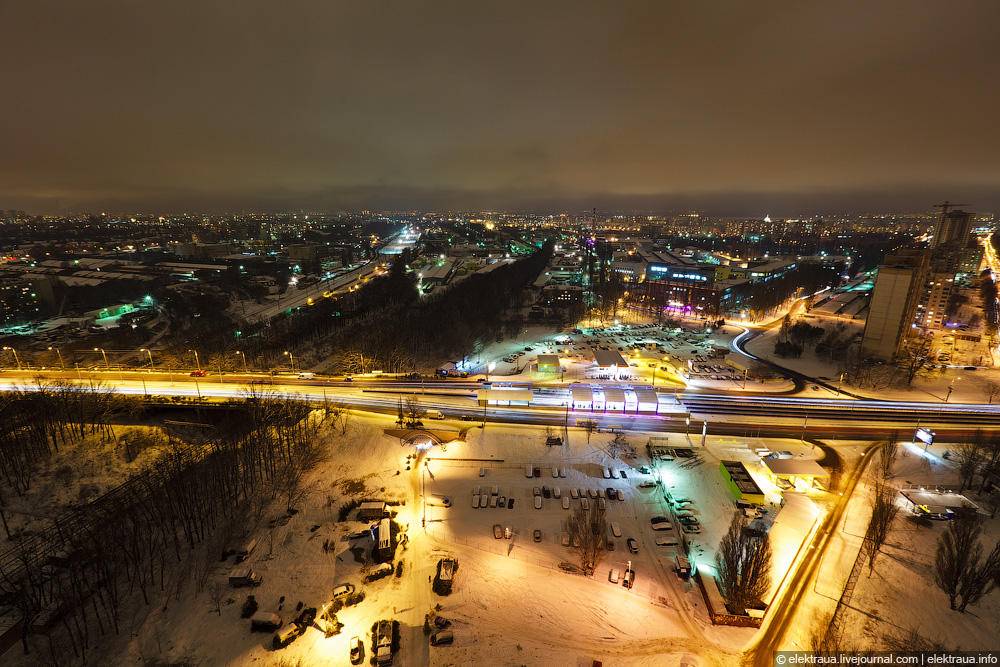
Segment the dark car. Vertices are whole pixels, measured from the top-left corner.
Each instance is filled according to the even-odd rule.
[[[508,498],[507,503],[507,508],[509,509],[513,509],[514,505],[514,498]]]
[[[634,584],[635,575],[634,570],[628,568],[625,572],[623,579],[623,586],[628,589],[631,589]]]
[[[206,371],[202,370],[195,370],[190,373],[191,378],[192,377],[205,377],[206,375]]]
[[[540,529],[535,529],[533,532],[533,538],[535,542],[538,542],[542,541],[542,534]]]
[[[635,554],[639,552],[637,541],[633,538],[628,538],[627,543],[628,548],[631,553]]]
[[[464,415],[460,416],[460,421],[473,421],[476,419],[472,416],[468,415]]]
[[[544,498],[549,499],[551,496],[551,492],[548,486],[543,486],[542,489],[542,494]]]

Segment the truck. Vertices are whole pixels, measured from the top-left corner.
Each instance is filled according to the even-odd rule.
[[[444,416],[439,410],[431,409],[426,411],[426,415],[429,419],[440,420],[444,419]]]
[[[262,581],[262,576],[255,572],[251,567],[245,566],[239,566],[230,571],[229,580],[230,585],[235,587],[252,586],[259,586]]]
[[[392,661],[392,626],[390,622],[385,620],[378,621],[375,637],[376,663],[378,666],[391,665]]]

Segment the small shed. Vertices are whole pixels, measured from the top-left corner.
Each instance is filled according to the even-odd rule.
[[[559,373],[561,368],[559,356],[555,354],[539,354],[537,358],[537,367],[539,373]]]

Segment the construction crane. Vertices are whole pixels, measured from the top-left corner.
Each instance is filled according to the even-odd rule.
[[[969,204],[956,204],[949,201],[945,199],[945,202],[934,206],[942,209],[941,213],[942,216],[946,216],[949,210],[949,209],[962,206],[969,206]]]

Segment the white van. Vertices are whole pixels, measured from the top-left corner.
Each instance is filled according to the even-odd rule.
[[[426,415],[429,419],[440,420],[444,419],[444,415],[438,410],[431,409],[426,411]]]
[[[298,373],[298,379],[308,380],[312,380],[315,377],[313,373],[309,372]]]

